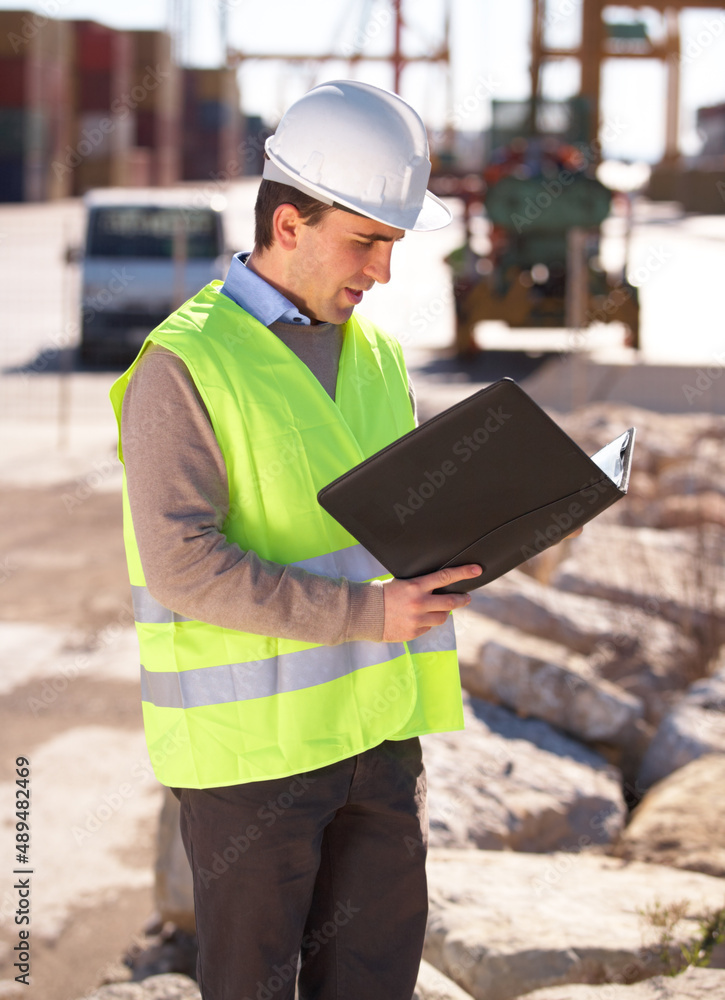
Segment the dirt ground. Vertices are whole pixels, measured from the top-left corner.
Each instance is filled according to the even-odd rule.
[[[0,611],[0,620],[75,626],[90,631],[97,630],[112,622],[121,607],[129,605],[129,590],[123,548],[120,492],[91,492],[87,498],[78,500],[76,483],[43,488],[3,489],[0,493],[0,569],[4,558],[6,579]]]
[[[128,622],[129,594],[121,531],[121,501],[119,492],[93,492],[80,503],[70,504],[75,485],[1,490],[0,498],[0,621],[72,627],[89,641],[102,630],[117,621]],[[18,994],[36,1000],[77,1000],[102,983],[106,968],[118,963],[153,912],[152,890],[148,888],[114,890],[97,908],[75,907],[57,939],[48,942],[32,935],[31,987],[18,987]],[[34,714],[28,707],[29,697],[39,687],[37,679],[0,697],[0,730],[1,736],[0,781],[14,781],[14,759],[20,748],[30,758],[43,743],[68,730],[95,724],[137,734],[142,724],[138,689],[136,683],[87,677],[71,686],[48,711]],[[17,941],[13,921],[7,920],[0,926],[0,980],[14,981],[12,947]],[[148,827],[129,849],[133,853],[133,866],[152,868],[155,818],[149,817]]]

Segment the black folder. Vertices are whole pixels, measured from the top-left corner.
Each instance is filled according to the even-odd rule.
[[[627,491],[636,429],[629,428],[590,458],[512,379],[504,378],[484,388],[427,421],[321,489],[317,501],[397,578],[412,578],[449,566],[477,563],[483,567],[482,575],[441,589],[451,592],[467,592],[490,582],[555,543],[623,497]]]

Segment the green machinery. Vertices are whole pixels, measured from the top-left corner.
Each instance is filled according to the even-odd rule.
[[[604,272],[599,257],[601,225],[610,213],[613,193],[594,177],[595,151],[565,134],[543,134],[538,127],[527,137],[493,127],[493,138],[500,140],[483,171],[483,204],[489,223],[490,250],[478,255],[471,246],[471,238],[447,258],[453,277],[457,324],[455,349],[464,357],[480,350],[473,337],[476,324],[485,320],[502,320],[513,328],[564,327],[582,329],[596,322],[621,322],[626,328],[626,344],[638,348],[639,310],[637,291],[623,275]],[[511,114],[510,102],[494,102],[494,127],[503,110]],[[569,131],[580,132],[582,115],[568,114]],[[543,104],[536,111],[546,121]]]

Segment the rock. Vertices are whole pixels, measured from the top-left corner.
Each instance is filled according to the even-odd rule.
[[[568,413],[556,414],[555,419],[577,442],[590,455],[631,425],[637,428],[637,438],[633,465],[634,469],[658,477],[684,459],[696,456],[710,463],[711,469],[725,474],[725,459],[721,444],[725,438],[725,417],[703,413],[681,414],[663,414],[631,406],[606,402],[589,405]]]
[[[155,902],[162,923],[170,922],[187,934],[195,934],[195,925],[192,875],[181,837],[179,822],[179,803],[169,788],[164,788],[164,798],[159,821],[155,870]]]
[[[694,683],[676,706],[662,721],[643,759],[638,781],[639,787],[643,790],[695,759],[711,752],[725,753],[725,666],[709,677]]]
[[[638,524],[663,529],[697,527],[704,524],[712,524],[725,528],[725,496],[710,490],[691,495],[677,495],[655,500],[638,519]]]
[[[464,700],[466,731],[428,735],[422,738],[429,790],[430,841],[433,846],[529,851],[581,848],[590,844],[606,844],[616,839],[624,824],[626,812],[619,773],[596,754],[540,721],[520,719],[504,709],[467,696]]]
[[[600,644],[615,641],[619,632],[624,632],[620,624],[621,609],[611,603],[571,593],[561,592],[541,584],[519,570],[513,571],[472,592],[469,610],[478,612],[497,622],[563,645],[584,655],[594,651]],[[624,652],[630,652],[636,643],[635,636],[623,635],[618,644]]]
[[[412,1000],[471,1000],[470,996],[451,980],[434,967],[422,959],[415,990]]]
[[[725,418],[706,414],[661,414],[628,406],[605,403],[582,408],[567,414],[556,415],[555,419],[590,454],[630,426],[637,427],[637,439],[627,498],[604,513],[598,520],[613,521],[629,525],[662,528],[709,522],[721,525],[722,506],[717,501],[682,505],[667,503],[673,497],[698,496],[701,492],[724,494],[725,472]]]
[[[715,442],[709,441],[707,447],[702,443],[694,455],[679,455],[678,460],[669,466],[657,477],[658,492],[661,497],[682,496],[691,496],[707,493],[725,495],[725,467],[717,468],[716,462],[719,457],[722,466],[722,442],[718,442],[715,448],[711,447]]]
[[[652,615],[660,616],[677,625],[701,644],[703,669],[714,647],[725,641],[725,565],[721,557],[725,542],[725,530],[713,525],[705,525],[698,529],[660,531],[649,528],[630,528],[615,524],[601,523],[599,518],[589,523],[580,537],[573,539],[568,558],[559,565],[551,580],[553,586],[563,590],[640,608]]]
[[[98,980],[100,985],[125,983],[134,981],[132,969],[124,961],[114,961],[108,963],[103,969]]]
[[[19,983],[12,979],[8,980],[0,980],[0,1000],[19,1000],[19,998],[24,997],[26,988],[23,984]]]
[[[473,633],[470,640],[462,636],[466,651],[474,644],[477,630],[485,633],[485,626],[477,625],[473,613],[478,612],[492,620],[565,646],[587,657],[588,665],[598,676],[616,683],[625,690],[643,700],[646,720],[657,725],[668,708],[667,693],[682,689],[699,674],[695,669],[700,658],[699,645],[675,625],[642,609],[617,605],[612,602],[562,591],[541,584],[522,572],[514,571],[473,592],[471,605],[465,612]],[[476,659],[483,639],[479,639],[469,658]],[[461,632],[457,615],[457,632]]]
[[[525,1000],[707,1000],[725,1000],[725,971],[717,969],[691,967],[675,977],[659,976],[631,985],[606,983],[598,986],[586,985],[575,985],[542,989],[526,994]]]
[[[723,881],[703,874],[606,857],[589,852],[541,855],[508,852],[431,850],[428,866],[430,909],[424,957],[478,1000],[512,1000],[536,989],[576,983],[629,982],[663,973],[663,933],[652,914],[672,914],[670,954],[673,963],[681,958],[681,946],[691,944],[700,935],[699,918],[723,906]]]
[[[182,975],[161,975],[149,978],[139,983],[130,984],[126,983],[103,987],[86,996],[83,1000],[202,1000],[197,983]],[[439,971],[423,960],[421,964],[414,994],[412,1000],[471,1000],[470,995],[463,990]],[[21,993],[0,993],[0,998],[5,996],[14,998]]]
[[[718,876],[725,876],[725,799],[722,794],[725,783],[725,754],[709,754],[693,761],[657,783],[644,797],[635,810],[614,851],[619,857],[670,865]]]
[[[505,705],[523,716],[539,718],[588,743],[601,742],[630,748],[638,744],[643,707],[641,700],[596,675],[583,657],[561,645],[513,630],[498,627],[495,636],[483,642],[476,664],[462,666],[462,681],[467,690],[482,698]]]
[[[133,983],[112,984],[101,987],[97,990],[85,996],[82,1000],[201,1000],[201,995],[197,983],[188,977],[178,974],[169,974],[150,977],[141,982]]]
[[[145,980],[149,977],[172,973],[176,973],[195,978],[197,965],[198,949],[196,936],[180,929],[174,923],[165,923],[157,933],[151,933],[137,940],[124,958],[124,964],[131,970],[131,978],[135,981]]]
[[[620,609],[610,603],[585,597],[572,593],[564,593],[542,585],[518,570],[514,570],[471,593],[470,611],[476,611],[500,623],[566,646],[582,654],[589,654],[601,644],[615,640],[619,632],[623,632],[619,622]],[[623,636],[619,643],[622,651],[630,652],[636,641],[635,637]]]

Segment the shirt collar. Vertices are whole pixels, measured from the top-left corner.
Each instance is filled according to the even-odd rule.
[[[245,266],[251,252],[241,252],[234,255],[221,291],[252,316],[267,327],[277,321],[299,325],[311,325],[310,318],[302,314],[290,300],[257,274]]]

